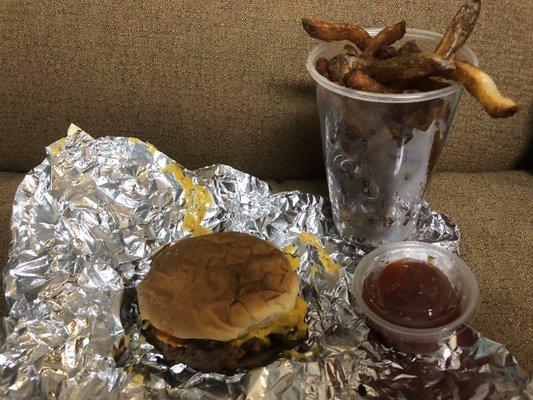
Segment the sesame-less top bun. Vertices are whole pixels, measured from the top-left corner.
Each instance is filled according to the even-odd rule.
[[[270,243],[250,235],[233,232],[224,232],[186,239],[164,249],[155,256],[150,271],[137,288],[138,300],[141,318],[148,321],[157,329],[179,339],[207,339],[221,341],[231,341],[257,328],[268,326],[281,316],[294,309],[299,287],[299,279],[283,253]]]

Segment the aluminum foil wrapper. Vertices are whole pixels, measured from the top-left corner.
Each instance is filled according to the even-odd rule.
[[[235,398],[240,399],[461,399],[518,399],[532,393],[531,377],[520,368],[506,348],[471,330],[468,340],[454,338],[430,355],[409,356],[392,351],[375,340],[355,306],[350,282],[359,259],[368,249],[353,247],[344,243],[333,230],[328,204],[321,197],[297,192],[271,193],[266,183],[223,164],[192,171],[184,170],[152,146],[132,138],[110,137],[95,139],[72,125],[66,138],[47,147],[47,159],[26,176],[15,195],[12,222],[13,241],[4,281],[10,316],[3,319],[0,331],[0,394],[6,399],[162,399],[166,398],[195,399]],[[123,326],[120,315],[123,292],[139,283],[149,270],[152,255],[164,246],[194,234],[228,230],[241,231],[269,240],[298,260],[302,294],[309,303],[309,353],[283,356],[266,366],[230,375],[199,373],[182,364],[169,366],[142,334],[135,320]],[[457,251],[459,231],[449,219],[424,207],[417,223],[418,238]],[[337,265],[341,267],[336,273],[331,267]]]

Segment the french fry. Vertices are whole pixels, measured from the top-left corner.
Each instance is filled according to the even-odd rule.
[[[462,84],[466,89],[484,108],[491,117],[496,118],[502,118],[512,116],[519,110],[519,106],[511,99],[501,94],[491,77],[486,73],[480,69],[464,61],[455,60],[455,69],[444,75]]]
[[[458,51],[464,44],[472,31],[478,17],[480,10],[480,0],[467,0],[461,7],[456,14],[450,25],[445,32],[443,37],[437,46],[435,53],[441,56],[449,58],[453,58]]]
[[[367,59],[353,55],[343,54],[339,54],[331,59],[328,63],[328,70],[330,78],[334,83],[343,84],[345,76],[352,70],[360,69],[365,67],[371,63],[371,61]]]
[[[341,84],[343,83],[345,75],[351,71],[352,67],[352,61],[354,57],[349,55],[340,54],[332,58],[328,63],[328,73],[331,80],[336,83]]]
[[[379,49],[384,46],[390,45],[401,39],[405,35],[406,29],[406,22],[403,20],[396,24],[387,27],[382,30],[374,37],[372,37],[364,50],[363,54],[365,57],[369,57],[373,56],[375,52]]]
[[[430,77],[422,79],[417,85],[421,90],[426,91],[431,91],[441,89],[450,86],[451,82],[451,81],[445,78],[437,76],[430,76]]]
[[[388,85],[388,87],[396,92],[410,93],[419,92],[424,92],[436,90],[441,89],[450,85],[450,81],[446,79],[441,77],[430,76],[428,77],[418,78],[407,80],[391,82]]]
[[[362,70],[382,84],[400,80],[404,80],[435,75],[444,71],[448,71],[454,68],[453,60],[450,60],[430,52],[419,52],[399,56],[372,63]]]
[[[329,79],[328,62],[327,58],[321,57],[316,60],[315,65],[316,70],[323,76]]]
[[[346,85],[351,88],[364,91],[376,93],[391,93],[393,92],[360,70],[355,70],[350,72],[346,75],[344,80]]]
[[[422,51],[415,40],[410,40],[406,42],[397,50],[398,55],[402,55],[404,54],[421,52]]]
[[[381,60],[390,58],[394,57],[398,55],[398,48],[397,50],[394,46],[388,45],[390,46],[385,46],[380,48],[375,52],[374,57]]]
[[[365,30],[354,24],[330,23],[308,18],[302,19],[302,24],[307,33],[314,38],[326,41],[348,40],[354,43],[359,50],[350,45],[345,46],[346,54],[339,54],[328,61],[323,58],[317,59],[316,68],[320,73],[336,83],[359,90],[377,93],[411,93],[437,90],[448,86],[451,80],[461,83],[485,109],[489,115],[495,118],[509,117],[518,112],[519,108],[515,101],[503,95],[489,75],[480,69],[464,61],[453,59],[457,53],[465,43],[473,29],[480,11],[480,0],[466,0],[454,17],[434,52],[423,51],[414,40],[408,41],[398,48],[391,45],[405,35],[405,20],[387,27],[372,38]],[[425,110],[419,115],[412,111],[410,120],[397,121],[391,125],[390,133],[403,141],[407,137],[399,127],[406,126],[424,130],[428,128],[435,113],[431,110]],[[439,120],[448,119],[447,115],[439,115]]]
[[[374,57],[378,59],[384,59],[391,58],[396,56],[401,55],[412,53],[421,52],[422,51],[415,40],[411,40],[406,42],[401,46],[397,48],[391,45],[382,47],[375,52]]]
[[[350,41],[356,45],[360,50],[364,50],[368,44],[371,38],[369,34],[362,28],[354,24],[342,23],[330,23],[323,21],[310,18],[302,18],[302,25],[304,29],[311,37],[328,42],[346,40]]]
[[[361,53],[356,48],[348,44],[347,43],[344,47],[344,49],[346,52],[346,54],[354,55],[358,55]]]

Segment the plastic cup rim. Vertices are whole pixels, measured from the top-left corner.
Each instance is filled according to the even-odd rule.
[[[363,257],[356,268],[352,285],[358,305],[364,315],[370,319],[377,327],[395,335],[396,336],[401,335],[421,342],[425,337],[429,341],[449,336],[455,329],[468,321],[474,313],[479,297],[479,290],[476,279],[470,269],[462,259],[455,254],[443,249],[436,245],[428,243],[415,241],[404,241],[406,242],[393,243],[379,247]],[[469,300],[467,305],[458,318],[447,324],[433,328],[420,328],[422,329],[404,327],[390,322],[380,317],[368,307],[362,297],[362,293],[361,289],[365,273],[372,264],[373,260],[384,253],[392,250],[408,248],[423,249],[452,259],[458,268],[459,274],[466,285],[471,291]]]
[[[341,95],[355,99],[375,102],[392,103],[405,103],[425,101],[443,97],[450,95],[462,90],[462,85],[458,83],[453,83],[447,87],[431,91],[425,92],[405,94],[395,94],[373,93],[352,89],[335,83],[320,74],[316,69],[315,62],[319,54],[326,48],[332,46],[332,42],[322,42],[314,47],[310,52],[307,61],[306,67],[311,76],[318,84],[327,89]],[[435,32],[417,29],[407,28],[405,38],[424,39],[437,42],[443,35]],[[479,61],[476,55],[469,47],[465,45],[458,54],[475,66],[479,66]],[[364,28],[372,37],[384,28]]]

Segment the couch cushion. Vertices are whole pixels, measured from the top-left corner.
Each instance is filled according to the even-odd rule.
[[[532,272],[533,214],[533,176],[525,172],[508,171],[493,173],[436,173],[426,195],[434,208],[449,215],[460,225],[462,234],[462,250],[465,260],[472,268],[480,284],[481,300],[474,326],[492,339],[506,344],[521,363],[529,369],[533,370],[533,311],[531,277]],[[15,190],[24,175],[20,174],[0,172],[0,230],[8,233],[11,206]],[[325,181],[286,181],[281,183],[270,182],[273,190],[299,190],[327,194]],[[9,241],[8,234],[0,238],[0,266],[5,265]],[[4,312],[3,296],[1,296],[0,312]]]
[[[409,26],[443,32],[462,1],[418,0],[407,2],[363,0],[357,2],[342,0],[331,4],[321,1],[183,1],[119,2],[112,0],[94,2],[29,0],[0,2],[0,141],[11,145],[0,147],[0,170],[28,170],[42,159],[44,146],[64,135],[71,121],[95,135],[137,135],[151,142],[191,169],[220,161],[262,177],[279,180],[323,177],[323,172],[313,86],[305,68],[307,53],[317,42],[306,36],[300,25],[300,16],[319,16],[327,19],[356,21],[364,26],[380,26],[406,18]],[[442,168],[449,170],[495,170],[512,168],[525,152],[532,87],[533,53],[529,22],[533,17],[530,0],[505,0],[485,3],[477,26],[469,43],[504,91],[518,100],[524,108],[518,116],[508,120],[492,120],[467,95],[463,97],[443,159]]]
[[[434,209],[447,214],[460,226],[462,235],[461,249],[463,258],[471,267],[480,285],[481,299],[473,326],[492,339],[506,344],[522,365],[533,371],[533,303],[531,295],[533,291],[532,283],[533,263],[533,176],[527,172],[513,171],[490,173],[435,173],[426,197]],[[270,185],[277,190],[300,190],[324,194],[328,193],[325,181],[293,181]]]

